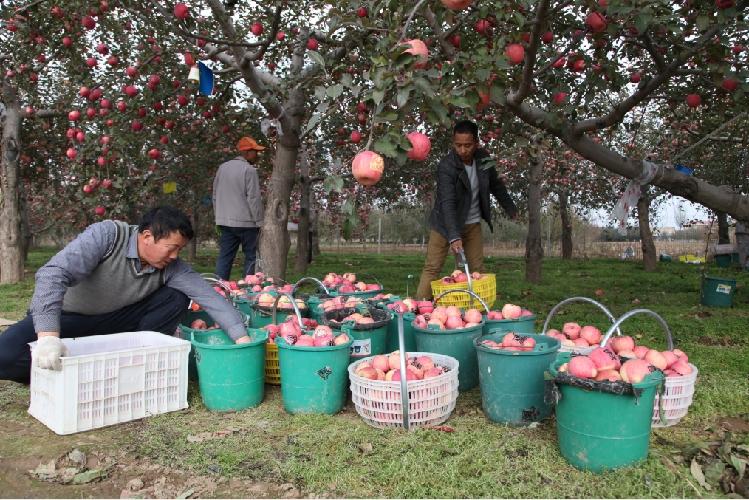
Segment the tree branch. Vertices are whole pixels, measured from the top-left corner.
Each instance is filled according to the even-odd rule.
[[[415,14],[421,7],[425,0],[419,0],[410,13],[403,28],[401,35],[396,45],[400,45],[403,41],[408,33],[408,29],[413,18]]]
[[[659,71],[663,71],[666,69],[666,65],[661,54],[659,54],[654,46],[651,38],[646,31],[641,37],[645,48],[650,55],[654,61]]]
[[[697,147],[709,139],[714,137],[718,132],[730,125],[739,119],[746,115],[746,112],[741,112],[728,121],[723,123],[717,128],[705,136],[697,142],[678,154],[673,157],[671,161],[675,161],[686,155],[688,152]]]
[[[681,64],[694,54],[696,50],[713,37],[720,29],[720,25],[715,25],[707,31],[688,49],[677,55],[671,63],[667,65],[665,69],[644,84],[640,84],[634,93],[614,107],[607,115],[580,121],[573,128],[573,134],[582,134],[586,132],[609,127],[621,121],[628,112],[656,90],[671,77]]]
[[[535,66],[541,31],[549,4],[549,0],[542,0],[537,6],[535,19],[533,25],[531,35],[530,46],[525,52],[525,58],[522,77],[520,85],[516,92],[510,92],[507,101],[513,105],[517,105],[525,99],[529,93],[533,77],[533,71]]]

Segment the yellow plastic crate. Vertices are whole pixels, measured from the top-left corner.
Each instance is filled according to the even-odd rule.
[[[484,274],[481,279],[472,281],[473,288],[473,292],[486,302],[487,306],[491,308],[495,302],[496,298],[496,278],[495,274]],[[449,306],[456,306],[462,309],[475,308],[482,309],[481,303],[469,294],[451,293],[441,298],[438,305]],[[434,298],[449,290],[468,290],[468,282],[444,284],[441,279],[430,282]]]
[[[278,346],[270,341],[266,343],[265,377],[265,383],[273,385],[280,385],[280,368],[279,363]]]

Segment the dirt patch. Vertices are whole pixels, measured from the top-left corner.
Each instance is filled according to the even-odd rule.
[[[704,345],[715,346],[728,347],[737,345],[737,341],[727,336],[700,336],[697,340],[697,342]]]
[[[725,417],[718,420],[719,427],[725,430],[736,433],[749,433],[749,415],[745,415],[740,417]]]

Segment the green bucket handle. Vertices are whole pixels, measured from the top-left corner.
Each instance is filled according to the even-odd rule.
[[[302,330],[304,330],[304,326],[301,313],[294,299],[293,294],[289,294],[285,293],[281,294],[279,293],[276,298],[273,304],[272,320],[273,324],[278,324],[276,323],[277,317],[277,307],[279,300],[281,296],[285,296],[289,298],[297,319],[299,325]]]
[[[298,287],[302,284],[308,282],[315,283],[319,286],[317,287],[322,289],[326,295],[330,295],[330,291],[328,289],[321,281],[316,278],[312,277],[303,277],[296,282],[293,286],[291,294],[292,298],[294,296]]]
[[[567,304],[575,302],[586,302],[594,305],[603,311],[606,316],[610,319],[612,323],[616,322],[615,316],[604,305],[597,301],[587,297],[578,296],[574,297],[568,298],[560,302],[552,308],[546,319],[542,329],[542,334],[546,334],[549,325],[553,317],[561,307]],[[616,332],[618,336],[622,335],[618,325],[616,325]],[[601,345],[606,344],[603,341]]]
[[[490,309],[484,300],[479,296],[471,290],[465,290],[451,289],[453,290],[448,290],[438,295],[434,300],[435,304],[444,296],[451,293],[466,293],[470,295],[481,303],[487,313],[488,313]]]
[[[624,314],[616,320],[606,333],[600,344],[602,346],[606,345],[614,330],[618,328],[621,323],[633,316],[640,314],[646,314],[654,317],[659,323],[662,326],[665,333],[667,345],[667,350],[673,350],[674,347],[672,335],[669,327],[667,323],[660,315],[649,309],[634,309]]]

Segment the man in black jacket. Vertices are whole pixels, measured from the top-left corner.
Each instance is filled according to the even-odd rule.
[[[478,128],[476,124],[466,120],[457,123],[453,130],[453,148],[438,164],[435,203],[430,215],[431,228],[425,264],[417,291],[417,299],[428,299],[432,297],[431,282],[439,277],[448,249],[457,254],[463,248],[471,271],[483,272],[483,247],[481,229],[481,219],[485,220],[492,231],[489,193],[493,194],[508,215],[513,219],[517,217],[517,210],[503,183],[499,178],[494,164],[487,151],[478,147]]]

